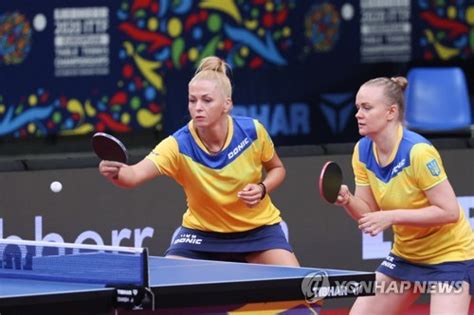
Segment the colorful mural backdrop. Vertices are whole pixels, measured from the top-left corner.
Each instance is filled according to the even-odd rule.
[[[37,2],[20,0],[0,3],[0,138],[34,138],[52,135],[87,135],[97,131],[128,133],[150,130],[166,135],[180,127],[187,119],[187,83],[200,60],[207,55],[219,55],[233,67],[235,113],[258,117],[269,129],[277,144],[300,144],[351,140],[357,136],[351,100],[359,85],[366,80],[379,75],[404,74],[408,62],[464,61],[472,59],[474,43],[474,1],[422,1],[410,2],[388,1],[375,6],[369,1],[249,0],[95,0],[67,1],[52,0]]]
[[[421,58],[428,61],[435,60],[441,60],[445,61],[459,58],[467,60],[473,58],[474,54],[474,1],[434,1],[418,0],[417,3],[420,11],[419,16],[421,29],[421,33],[417,43],[420,47]]]

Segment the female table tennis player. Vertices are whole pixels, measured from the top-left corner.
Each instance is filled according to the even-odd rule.
[[[176,238],[166,252],[166,257],[181,257],[201,259],[235,260],[256,263],[298,266],[299,264],[280,226],[281,220],[280,211],[274,206],[268,194],[281,184],[285,176],[285,169],[275,150],[272,142],[264,127],[256,120],[245,117],[232,117],[230,113],[232,106],[232,89],[230,80],[226,73],[228,67],[222,59],[215,57],[204,58],[189,84],[188,108],[192,119],[189,123],[157,145],[150,154],[137,164],[129,166],[122,163],[102,160],[99,166],[100,173],[116,185],[122,187],[134,187],[160,175],[167,175],[176,180],[183,188],[187,197],[188,208],[184,214],[182,224]],[[267,175],[263,178],[263,168]]]
[[[415,283],[419,288],[428,283],[434,284],[431,288],[430,314],[467,314],[474,287],[474,247],[473,232],[458,202],[445,172],[439,153],[430,142],[421,136],[403,127],[404,91],[408,83],[404,77],[390,78],[376,78],[363,84],[356,95],[357,119],[360,134],[364,136],[355,146],[352,161],[356,185],[353,195],[345,184],[341,187],[336,204],[343,206],[358,223],[361,230],[371,235],[375,235],[392,226],[394,234],[394,244],[390,254],[377,269],[376,276],[379,285],[375,296],[358,298],[352,308],[351,314],[401,314],[420,296],[420,289],[415,289]],[[443,291],[442,287],[452,289]]]

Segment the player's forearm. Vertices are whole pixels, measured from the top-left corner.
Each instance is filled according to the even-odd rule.
[[[113,184],[121,188],[132,188],[138,185],[136,178],[136,175],[133,169],[134,168],[130,166],[126,166],[120,168],[117,175],[114,177],[110,179]]]
[[[391,213],[393,224],[398,225],[408,225],[412,226],[425,227],[454,223],[458,221],[460,213],[459,206],[455,209],[443,209],[437,206],[428,206],[428,207],[417,209],[404,209],[390,210]]]
[[[284,167],[283,166],[279,166],[271,169],[267,171],[266,178],[262,181],[266,188],[267,193],[274,191],[274,190],[280,186],[284,179],[286,175],[286,171]]]
[[[367,203],[360,198],[359,198],[355,196],[350,193],[350,195],[347,202],[343,205],[342,205],[348,214],[356,221],[357,221],[364,215],[362,214],[368,213],[372,211]]]
[[[137,164],[131,165],[125,165],[120,168],[116,178],[110,180],[117,186],[123,188],[132,188],[140,185],[162,174],[158,169],[153,162],[145,158]]]

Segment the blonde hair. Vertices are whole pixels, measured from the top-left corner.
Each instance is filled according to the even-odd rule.
[[[232,86],[229,78],[226,71],[230,71],[230,67],[225,61],[218,57],[214,56],[210,56],[202,59],[195,73],[194,77],[190,80],[189,84],[202,79],[207,80],[215,81],[219,86],[223,93],[225,97],[232,98]]]
[[[399,111],[399,120],[403,122],[404,118],[405,105],[404,92],[408,84],[407,78],[400,76],[388,78],[389,77],[379,77],[366,82],[361,86],[378,86],[382,87],[384,96],[386,97],[390,104],[397,104]]]

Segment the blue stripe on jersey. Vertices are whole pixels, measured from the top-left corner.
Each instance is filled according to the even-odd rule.
[[[203,165],[209,168],[216,169],[221,169],[230,163],[243,153],[257,138],[256,128],[252,118],[236,116],[232,117],[233,123],[233,133],[231,141],[229,145],[219,153],[214,155],[209,155],[197,145],[187,125],[174,133],[173,137],[177,140],[180,153],[189,157],[195,162]]]
[[[391,179],[395,177],[404,169],[410,166],[410,152],[414,145],[421,143],[430,143],[429,141],[420,135],[404,128],[402,139],[394,159],[391,163],[384,167],[381,167],[376,161],[372,147],[373,147],[373,141],[367,137],[362,138],[359,143],[359,161],[365,165],[367,169],[374,173],[376,177],[384,183],[388,183]]]

